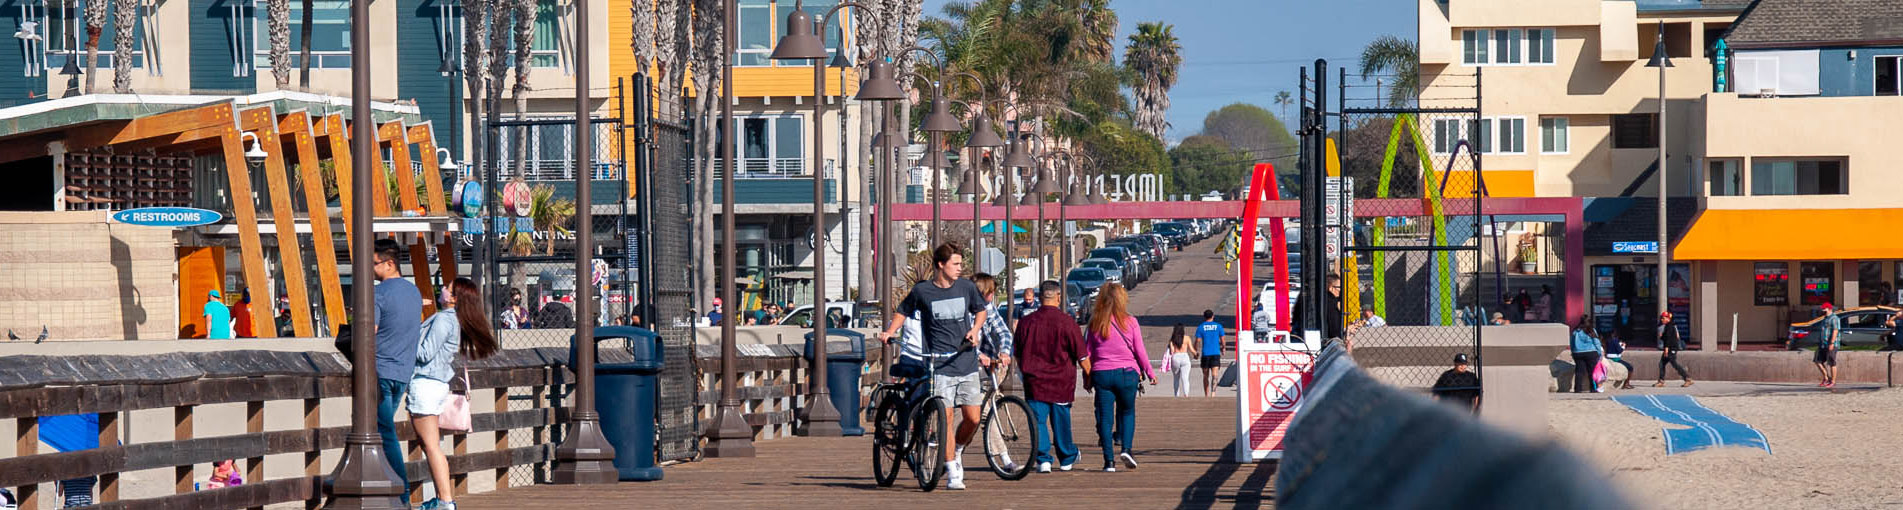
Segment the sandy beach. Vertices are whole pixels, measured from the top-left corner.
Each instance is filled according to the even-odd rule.
[[[1746,394],[1697,396],[1701,403],[1765,433],[1773,453],[1734,447],[1708,449],[1667,456],[1661,431],[1669,424],[1647,417],[1605,397],[1556,399],[1550,403],[1550,424],[1557,440],[1590,459],[1642,508],[1677,509],[1815,508],[1829,509],[1903,508],[1903,389],[1827,392],[1799,385],[1769,385]]]

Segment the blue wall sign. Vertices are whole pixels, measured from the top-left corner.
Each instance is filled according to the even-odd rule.
[[[223,215],[214,211],[194,208],[172,207],[152,207],[119,211],[112,214],[112,219],[118,222],[135,225],[161,227],[183,227],[203,225],[219,222]]]
[[[1612,242],[1612,253],[1627,253],[1650,254],[1658,253],[1658,243],[1655,241],[1634,241],[1630,242]]]

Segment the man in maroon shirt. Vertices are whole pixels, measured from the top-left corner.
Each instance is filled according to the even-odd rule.
[[[1063,287],[1058,281],[1046,280],[1039,287],[1040,307],[1019,321],[1015,331],[1014,357],[1018,359],[1035,427],[1041,431],[1048,427],[1049,433],[1036,434],[1036,459],[1038,473],[1049,473],[1054,459],[1063,471],[1070,471],[1080,452],[1073,441],[1070,420],[1070,410],[1074,397],[1078,368],[1089,372],[1088,352],[1076,321],[1059,307],[1063,299]],[[1056,451],[1054,458],[1051,451],[1054,442]]]

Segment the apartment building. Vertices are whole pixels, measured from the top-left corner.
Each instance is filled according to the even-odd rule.
[[[1672,310],[1695,341],[1775,342],[1785,337],[1788,321],[1806,319],[1825,301],[1840,307],[1893,301],[1901,249],[1884,245],[1883,236],[1853,233],[1899,213],[1899,201],[1879,190],[1890,169],[1879,134],[1897,118],[1898,68],[1898,4],[1880,1],[1736,0],[1569,0],[1535,3],[1477,0],[1422,0],[1420,10],[1423,103],[1435,98],[1436,86],[1480,70],[1484,80],[1481,121],[1459,133],[1485,154],[1487,183],[1494,196],[1582,197],[1586,214],[1586,267],[1564,269],[1564,277],[1589,289],[1590,311],[1600,329],[1643,342],[1654,337],[1656,312]],[[1658,142],[1665,138],[1670,266],[1665,276],[1656,275]],[[1661,29],[1670,68],[1646,67]]]

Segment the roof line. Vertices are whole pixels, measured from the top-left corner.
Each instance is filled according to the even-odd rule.
[[[183,106],[194,106],[229,100],[239,106],[247,106],[281,100],[286,100],[342,106],[349,106],[352,101],[348,98],[303,92],[279,90],[247,95],[142,94],[89,94],[66,97],[0,109],[0,121],[72,107],[100,104],[149,104]],[[397,103],[372,101],[371,109],[402,114],[421,114],[417,106]]]

